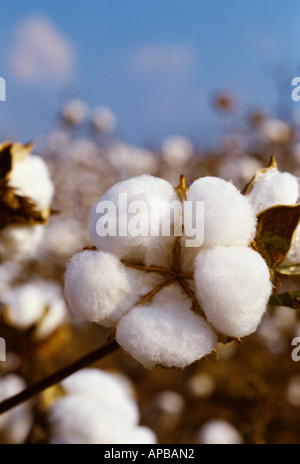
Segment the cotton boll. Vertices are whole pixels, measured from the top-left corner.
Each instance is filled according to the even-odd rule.
[[[208,373],[204,372],[200,372],[195,374],[188,379],[187,385],[187,389],[189,393],[193,396],[201,398],[205,398],[210,396],[214,392],[216,385],[214,378]]]
[[[6,323],[15,328],[21,330],[26,330],[35,325],[35,329],[32,334],[32,338],[36,341],[40,341],[50,335],[53,331],[67,320],[67,311],[66,304],[63,298],[63,294],[61,288],[57,284],[50,281],[45,281],[33,280],[21,286],[14,287],[3,295],[2,300],[4,307],[4,314]]]
[[[174,189],[169,183],[162,179],[153,177],[148,174],[115,184],[100,200],[102,207],[110,208],[103,216],[107,222],[110,231],[104,230],[108,235],[104,236],[103,230],[99,232],[99,221],[100,215],[97,211],[97,204],[93,209],[90,216],[89,232],[93,243],[97,248],[113,253],[122,258],[127,258],[139,260],[144,260],[145,264],[167,265],[171,259],[173,246],[175,239],[173,235],[174,229],[174,219],[169,207],[172,203],[176,211],[175,218],[176,225],[181,219],[181,205]],[[166,236],[162,236],[161,229],[164,223]],[[124,225],[124,232],[119,230],[120,224]],[[120,194],[125,194],[124,201]],[[129,213],[127,216],[127,204],[129,208]],[[154,235],[157,231],[158,236]]]
[[[0,416],[0,444],[19,444],[24,443],[28,435],[32,425],[32,419],[29,404],[28,402],[20,405],[1,415]],[[10,374],[0,379],[0,402],[20,392],[26,388],[26,384],[22,378],[14,374]]]
[[[69,263],[65,278],[65,295],[71,309],[78,315],[90,321],[97,322],[105,326],[111,327],[139,301],[140,297],[146,295],[161,278],[153,273],[145,273],[129,268],[122,264],[116,256],[110,253],[99,251],[84,251],[74,256]]]
[[[178,416],[183,412],[185,405],[183,397],[178,393],[174,391],[170,390],[165,390],[158,393],[155,397],[154,401],[156,406],[162,411],[167,414]]]
[[[150,150],[143,148],[139,148],[131,145],[120,143],[115,143],[108,149],[107,156],[108,160],[119,174],[122,179],[127,179],[130,177],[145,174],[155,174],[158,167],[158,163],[153,152]]]
[[[137,431],[136,439],[138,443],[141,443],[141,439],[145,438],[145,434],[136,427],[131,425],[118,409],[100,404],[88,398],[81,395],[69,395],[58,400],[54,403],[49,411],[49,419],[53,435],[55,437],[56,442],[67,444],[134,444],[133,437]]]
[[[209,322],[220,332],[226,335],[239,338],[250,334],[255,331],[266,309],[267,302],[272,291],[272,287],[269,270],[263,258],[255,251],[247,247],[233,247],[216,247],[211,250],[203,250],[197,256],[195,264],[195,278],[197,295]]]
[[[285,143],[291,141],[293,132],[291,127],[285,122],[274,118],[263,117],[259,122],[258,126],[258,130],[261,135],[267,139],[275,143]]]
[[[185,164],[192,157],[193,153],[193,145],[189,139],[183,136],[174,135],[167,138],[163,141],[162,146],[162,155],[164,160],[173,168],[177,168]]]
[[[121,380],[116,375],[97,369],[91,369],[87,368],[74,374],[62,382],[63,388],[67,394],[81,394],[98,403],[101,404],[118,409],[121,415],[125,417],[129,424],[136,425],[139,420],[139,412],[136,403]]]
[[[140,305],[131,310],[126,316],[122,318],[117,327],[116,339],[119,344],[136,359],[147,368],[149,368],[159,365],[167,367],[177,367],[182,368],[190,364],[208,354],[212,351],[216,343],[217,339],[216,335],[210,326],[199,316],[181,305],[181,301],[173,299],[167,304],[161,306],[154,303],[149,305]]]
[[[230,423],[224,420],[218,419],[213,419],[202,426],[198,433],[197,438],[197,442],[200,444],[213,444],[211,445],[220,444],[243,444],[244,442],[243,438],[239,431]]]
[[[4,261],[0,266],[0,301],[3,293],[9,291],[14,280],[19,274],[22,268],[22,267],[19,262],[15,261]]]
[[[290,378],[287,385],[286,392],[286,397],[288,401],[292,406],[296,407],[300,407],[300,377],[299,375],[295,375]]]
[[[204,218],[199,217],[204,223],[204,247],[212,247],[216,245],[222,245],[226,246],[235,245],[248,245],[254,237],[256,228],[256,221],[253,209],[248,200],[238,190],[233,184],[222,179],[213,177],[204,177],[193,182],[189,189],[187,197],[188,202],[192,202],[194,210],[196,210],[195,202],[200,201],[204,202]],[[187,236],[183,235],[183,240],[186,240]],[[186,220],[185,222],[185,231],[186,229]]]
[[[92,115],[91,118],[94,129],[100,132],[111,133],[115,129],[117,122],[116,116],[115,115],[109,108],[102,106],[100,106],[94,110]]]
[[[289,205],[296,204],[299,194],[298,179],[290,173],[284,172],[279,172],[277,168],[273,167],[256,174],[255,181],[252,188],[247,196],[253,207],[257,213],[275,205]]]
[[[39,322],[33,334],[33,338],[37,341],[45,339],[59,327],[68,321],[68,315],[67,306],[63,296],[62,288],[54,282],[43,280],[45,281],[39,281],[35,283],[37,289],[43,297],[44,301],[44,308],[48,308]]]
[[[86,103],[79,99],[73,99],[64,103],[61,111],[63,120],[71,125],[79,125],[84,123],[87,117],[89,109]]]
[[[23,225],[9,225],[0,231],[0,257],[7,260],[24,260],[35,257],[44,237],[45,229],[42,225],[27,226]]]
[[[26,330],[36,323],[43,315],[45,308],[45,304],[44,297],[32,283],[28,283],[16,288],[14,288],[9,292],[3,295],[1,299],[5,307],[5,319],[8,324],[17,329]]]
[[[45,253],[49,253],[65,258],[66,257],[70,257],[74,254],[82,249],[86,243],[87,238],[82,224],[76,219],[67,217],[63,218],[61,217],[57,218],[53,217],[49,222],[45,230],[45,238],[42,250]]]
[[[155,434],[150,428],[142,426],[140,426],[133,429],[132,437],[129,443],[129,444],[133,443],[134,444],[157,444],[157,438]]]
[[[17,194],[27,197],[33,201],[41,211],[42,211],[50,207],[54,193],[54,186],[50,177],[48,168],[45,162],[41,157],[34,155],[30,155],[24,159],[13,164],[13,168],[9,175],[9,180],[8,185],[14,188]]]

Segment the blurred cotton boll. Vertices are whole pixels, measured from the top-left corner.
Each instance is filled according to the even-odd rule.
[[[65,380],[62,384],[65,393],[63,397],[56,399],[47,409],[51,433],[50,444],[138,444],[156,444],[156,435],[146,427],[138,425],[139,419],[139,413],[136,402],[129,392],[123,381],[113,374],[95,369],[84,369]]]
[[[53,216],[49,221],[45,230],[45,237],[39,254],[44,254],[48,255],[51,254],[64,259],[71,256],[83,248],[87,239],[87,235],[82,224],[77,219],[59,216]]]
[[[286,389],[286,397],[288,401],[292,406],[296,407],[300,407],[300,375],[295,375],[290,378]]]
[[[182,166],[189,161],[192,156],[194,151],[192,142],[186,137],[177,135],[173,135],[165,139],[162,144],[162,156],[165,161],[173,168],[177,168]]]
[[[54,186],[50,176],[48,167],[45,162],[41,157],[34,155],[30,155],[23,159],[13,164],[13,168],[9,175],[9,186],[14,188],[17,194],[28,198],[37,206],[40,211],[43,211],[50,207],[54,193]]]
[[[187,391],[193,396],[201,398],[209,397],[214,391],[216,383],[213,377],[209,374],[205,372],[200,372],[195,374],[188,379],[187,386]]]
[[[202,444],[212,445],[217,444],[224,444],[237,445],[244,444],[243,438],[239,431],[230,423],[224,420],[218,419],[214,419],[209,421],[202,426],[198,432],[197,437],[197,443]]]
[[[34,326],[34,330],[31,336],[36,341],[45,339],[48,336],[61,325],[67,321],[67,308],[63,296],[62,290],[60,286],[52,281],[40,280],[32,280],[21,286],[15,287],[4,293],[1,299],[4,307],[3,312],[6,323],[12,327],[18,330],[24,331]]]
[[[1,415],[0,416],[0,444],[21,444],[25,442],[27,438],[33,423],[33,418],[31,414],[29,402],[22,404],[7,412]],[[17,375],[13,374],[9,374],[3,377],[0,377],[0,402],[20,392],[26,388],[25,381]]]
[[[285,143],[291,141],[293,137],[293,132],[291,127],[285,122],[281,120],[275,118],[269,117],[263,117],[258,120],[258,131],[261,136],[275,143]]]
[[[107,152],[107,159],[118,173],[120,179],[126,179],[133,176],[138,176],[144,174],[155,174],[158,168],[158,160],[155,155],[151,150],[144,148],[140,148],[133,145],[125,144],[117,141],[110,146]]]
[[[116,127],[117,121],[115,114],[108,108],[104,106],[100,106],[95,109],[92,113],[91,118],[92,124],[94,129],[98,132],[110,133],[114,131],[115,127]]]
[[[68,101],[62,106],[61,113],[64,122],[72,126],[77,126],[83,124],[87,120],[89,109],[87,104],[83,101],[79,99],[73,99]]]
[[[9,225],[0,231],[0,257],[6,260],[19,260],[21,261],[36,257],[45,235],[45,226],[41,225],[28,226],[26,225]]]

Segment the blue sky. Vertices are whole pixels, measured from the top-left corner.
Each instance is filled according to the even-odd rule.
[[[210,104],[214,93],[225,90],[234,93],[242,110],[261,107],[276,112],[278,101],[278,88],[275,84],[282,74],[286,79],[280,94],[280,102],[296,110],[298,105],[290,99],[292,77],[300,74],[299,36],[300,0],[129,0],[54,0],[50,1],[32,0],[1,0],[0,29],[0,75],[7,81],[7,102],[0,102],[0,138],[18,138],[24,141],[36,139],[52,128],[62,101],[75,96],[84,99],[91,108],[101,105],[109,106],[118,118],[117,135],[137,144],[156,143],[172,133],[187,135],[204,144],[217,134],[222,121]]]

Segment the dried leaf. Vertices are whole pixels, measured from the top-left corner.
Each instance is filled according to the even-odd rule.
[[[0,147],[0,179],[6,179],[10,171],[12,170],[14,163],[18,162],[26,158],[31,152],[33,147],[33,143],[28,143],[30,144],[25,145],[18,143],[4,142]]]
[[[284,259],[290,249],[294,233],[300,219],[300,204],[287,206],[274,206],[263,211],[257,215],[258,222],[256,235],[251,247],[255,249],[264,257],[270,268],[274,270]]]
[[[300,291],[289,291],[279,294],[273,294],[269,299],[269,304],[272,306],[283,306],[288,307],[294,309],[299,309],[300,307]]]

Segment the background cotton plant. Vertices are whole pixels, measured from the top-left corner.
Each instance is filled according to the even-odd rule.
[[[60,110],[57,126],[35,143],[35,151],[49,171],[46,177],[35,167],[46,186],[49,177],[53,187],[43,192],[30,190],[37,206],[27,211],[21,207],[21,220],[2,228],[0,275],[0,336],[4,337],[7,345],[6,363],[0,362],[0,378],[16,374],[21,378],[23,387],[31,385],[96,349],[103,369],[120,371],[128,376],[136,388],[138,403],[114,400],[123,397],[119,390],[101,381],[102,387],[82,370],[87,381],[81,381],[68,392],[65,381],[37,396],[26,419],[29,433],[23,440],[29,443],[52,443],[115,441],[119,443],[198,443],[198,429],[211,419],[226,417],[246,443],[297,441],[299,434],[294,418],[297,406],[282,394],[297,373],[298,365],[290,360],[290,340],[298,336],[297,307],[297,217],[299,213],[297,179],[299,168],[295,150],[297,139],[269,137],[258,131],[258,124],[228,133],[211,149],[204,149],[191,139],[174,138],[168,155],[163,149],[166,137],[159,144],[136,145],[117,136],[96,106],[81,104],[70,106],[68,119]],[[100,198],[117,199],[122,191],[135,200],[178,202],[182,214],[186,202],[204,201],[204,243],[195,247],[186,247],[186,240],[192,238],[183,232],[182,237],[98,237],[95,227],[99,218],[95,208]],[[20,199],[31,186],[23,177],[26,170],[21,169],[15,179],[20,185]],[[188,189],[182,184],[175,190],[180,173],[186,173]],[[18,150],[30,157],[30,145],[18,144]],[[31,246],[28,231],[36,230],[37,245]],[[43,200],[52,191],[51,205],[42,210]],[[62,290],[64,283],[66,298],[71,311],[66,311]],[[268,234],[280,236],[270,245],[267,240]],[[278,164],[267,167],[274,152]],[[283,430],[278,425],[280,419],[290,425]],[[16,255],[14,241],[18,241],[21,251]],[[231,110],[231,123],[238,125]],[[175,213],[171,230],[177,225]],[[12,209],[8,218],[16,220]],[[109,427],[103,430],[103,417]],[[30,177],[39,191],[40,184]],[[102,430],[101,438],[93,429]],[[162,225],[158,218],[155,228]],[[82,431],[80,420],[86,425]]]

